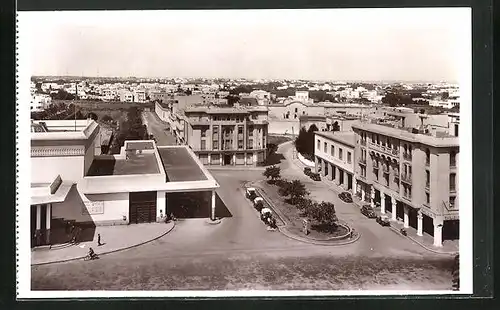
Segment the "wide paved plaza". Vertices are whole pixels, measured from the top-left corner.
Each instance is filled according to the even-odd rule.
[[[361,215],[357,207],[340,201],[335,192],[322,182],[315,182],[304,176],[300,168],[294,164],[291,158],[291,144],[280,145],[279,151],[286,156],[281,162],[282,176],[288,179],[302,179],[311,192],[313,198],[334,202],[339,217],[361,233],[361,238],[352,244],[340,246],[326,246],[314,245],[290,239],[277,231],[268,231],[244,195],[243,188],[247,182],[263,179],[261,170],[211,170],[221,187],[216,191],[230,213],[219,225],[208,225],[205,219],[193,219],[179,220],[172,231],[159,239],[135,248],[102,256],[99,260],[87,262],[79,261],[32,267],[32,289],[39,290],[198,290],[292,289],[346,290],[357,289],[436,289],[447,290],[451,288],[451,272],[452,257],[430,252],[406,238]]]

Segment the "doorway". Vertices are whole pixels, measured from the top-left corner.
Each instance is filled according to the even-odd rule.
[[[150,192],[133,192],[129,193],[129,223],[132,224],[145,223],[156,222],[156,204],[157,194],[155,190]]]
[[[232,163],[232,155],[228,154],[225,154],[223,155],[224,165],[231,165]]]

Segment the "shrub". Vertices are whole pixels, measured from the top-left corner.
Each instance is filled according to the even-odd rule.
[[[333,203],[322,201],[324,202],[314,204],[308,211],[308,216],[315,220],[318,223],[317,227],[324,228],[329,231],[335,230],[338,224],[338,217],[337,219],[335,208]]]
[[[270,178],[268,181],[269,184],[274,184],[276,181],[277,180],[281,178],[280,172],[281,170],[281,168],[273,165],[274,166],[267,167],[265,171],[263,173],[264,176],[269,179]]]

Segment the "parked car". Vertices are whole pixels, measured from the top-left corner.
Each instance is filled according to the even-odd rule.
[[[317,181],[321,181],[321,178],[319,173],[312,173],[309,175],[312,180]]]
[[[348,192],[343,192],[341,193],[340,193],[338,197],[343,201],[347,203],[352,203],[353,201],[351,194]]]
[[[386,216],[378,216],[376,220],[378,224],[379,223],[382,226],[390,226],[390,221],[388,217]]]
[[[305,167],[304,170],[303,169],[305,175],[310,176],[312,172],[311,168],[309,167]]]
[[[370,218],[376,218],[377,216],[373,209],[370,205],[363,205],[361,208],[361,213],[367,217]]]
[[[258,197],[254,199],[254,205],[255,209],[257,209],[258,211],[262,211],[261,210],[264,206],[264,202],[262,197]]]
[[[246,188],[246,197],[252,201],[254,201],[254,200],[257,196],[255,188],[248,187],[250,188]]]

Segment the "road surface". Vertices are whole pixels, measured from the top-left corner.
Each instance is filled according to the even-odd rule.
[[[144,111],[142,115],[143,115],[143,119],[149,133],[154,135],[157,141],[157,145],[160,146],[172,145],[176,145],[176,140],[174,135],[173,135],[167,130],[168,124],[161,121],[158,117],[154,112],[148,112]]]

